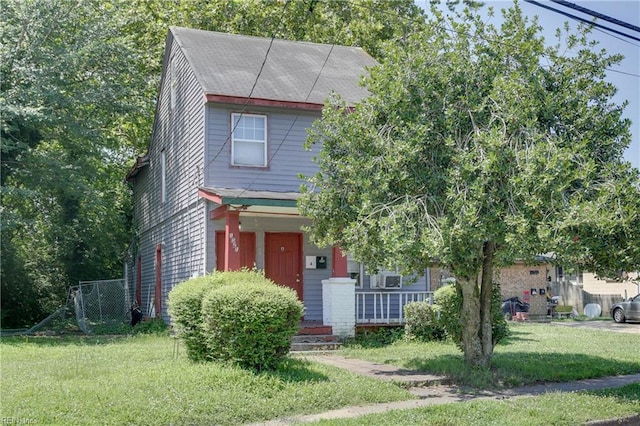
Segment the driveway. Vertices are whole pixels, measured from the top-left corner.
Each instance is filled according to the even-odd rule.
[[[574,321],[554,321],[550,323],[554,326],[573,327],[582,328],[586,328],[609,331],[636,334],[640,334],[640,323],[636,322],[636,323],[629,322],[623,323],[616,323],[612,320]]]

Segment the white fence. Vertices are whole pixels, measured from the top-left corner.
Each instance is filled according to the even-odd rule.
[[[381,292],[356,292],[356,324],[402,324],[405,322],[404,313],[404,306],[412,302],[418,302],[427,301],[433,305],[433,292]]]

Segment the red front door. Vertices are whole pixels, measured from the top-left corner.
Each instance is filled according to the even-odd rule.
[[[301,233],[265,233],[265,273],[266,277],[281,285],[291,288],[295,290],[300,300],[303,300],[302,263],[302,249],[303,239]]]

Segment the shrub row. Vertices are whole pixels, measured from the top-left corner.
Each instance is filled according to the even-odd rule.
[[[189,359],[196,361],[230,361],[243,367],[258,370],[273,369],[289,351],[291,338],[296,332],[299,321],[302,315],[303,307],[293,290],[279,286],[266,278],[261,272],[244,270],[233,272],[217,272],[213,274],[188,280],[178,285],[169,293],[168,308],[178,337],[184,341]]]

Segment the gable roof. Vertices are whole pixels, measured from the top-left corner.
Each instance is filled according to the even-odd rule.
[[[177,27],[170,27],[170,33],[183,52],[205,94],[209,99],[246,98],[295,103],[322,105],[333,90],[337,93],[351,106],[369,94],[359,83],[360,77],[366,73],[366,67],[377,65],[376,61],[360,48],[283,40],[266,38],[222,33]]]

